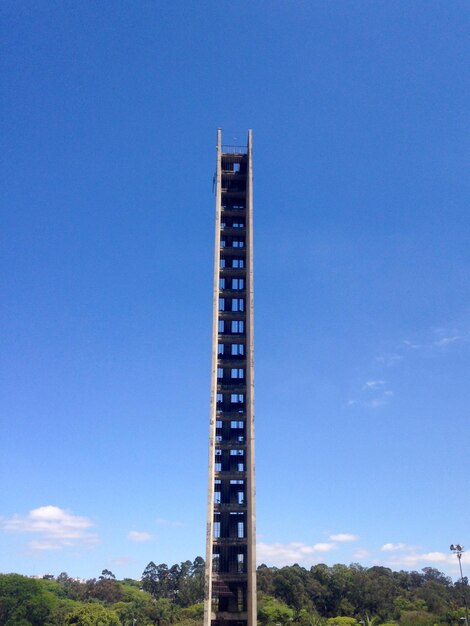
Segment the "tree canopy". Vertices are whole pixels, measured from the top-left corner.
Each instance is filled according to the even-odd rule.
[[[296,565],[279,568],[262,565],[258,568],[258,621],[261,626],[370,626],[454,626],[465,617],[465,601],[470,607],[470,588],[465,580],[454,584],[447,576],[433,568],[425,568],[420,572],[393,571],[389,568],[376,566],[367,569],[355,563],[349,566],[317,564],[309,568]],[[62,571],[56,578],[49,576],[42,581],[14,574],[0,575],[0,626],[202,626],[204,582],[204,559],[198,558],[171,565],[149,561],[139,581],[130,579],[118,581],[111,571],[104,569],[96,580],[78,581]]]

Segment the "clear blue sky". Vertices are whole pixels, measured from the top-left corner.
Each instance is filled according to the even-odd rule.
[[[434,566],[456,577],[458,564],[447,548],[454,541],[470,547],[469,447],[470,365],[470,229],[469,200],[470,4],[462,0],[185,2],[181,1],[95,2],[4,0],[1,5],[2,39],[1,66],[1,235],[2,240],[0,526],[1,571],[97,576],[105,566],[119,576],[139,577],[148,561],[172,563],[204,555],[210,376],[214,202],[212,191],[217,127],[222,127],[226,143],[245,139],[248,127],[254,131],[256,389],[259,561],[272,565],[353,562],[411,569]],[[462,562],[470,576],[470,551]]]

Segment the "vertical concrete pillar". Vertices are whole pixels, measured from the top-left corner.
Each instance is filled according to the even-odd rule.
[[[252,134],[250,129],[246,146],[223,145],[220,128],[217,135],[216,200],[211,391],[208,475],[207,521],[204,625],[209,626],[256,626],[256,558],[255,554],[256,534],[254,441],[254,412],[253,241]]]

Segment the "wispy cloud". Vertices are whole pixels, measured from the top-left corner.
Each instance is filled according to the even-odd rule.
[[[416,548],[417,547],[413,546],[403,543],[384,543],[380,549],[382,551],[404,551],[415,550]]]
[[[375,357],[375,361],[385,366],[390,367],[395,365],[404,359],[403,355],[395,353],[385,354]]]
[[[386,381],[384,380],[370,380],[365,383],[363,387],[363,390],[374,390],[381,389],[386,385]]]
[[[329,540],[336,542],[353,542],[358,540],[359,536],[349,533],[339,533],[337,534],[333,534],[329,536]]]
[[[419,564],[434,563],[443,563],[452,564],[454,560],[453,555],[437,551],[435,552],[419,553],[415,552],[406,554],[396,555],[389,559],[388,564],[395,566],[406,566],[411,567]]]
[[[311,562],[320,560],[320,555],[328,552],[336,548],[336,544],[331,542],[319,543],[312,545],[308,545],[301,542],[293,542],[289,543],[258,543],[257,548],[257,556],[259,562],[266,562],[271,565],[281,566],[296,563],[300,563],[306,560]]]
[[[377,408],[386,405],[389,400],[393,397],[394,393],[389,390],[385,391],[378,397],[373,398],[369,400],[364,401],[364,405],[371,408]]]
[[[150,533],[142,531],[130,531],[127,536],[127,537],[130,541],[137,542],[144,542],[148,541],[152,539],[152,535]]]
[[[450,344],[457,342],[463,342],[467,340],[465,337],[459,335],[455,335],[455,336],[446,337],[442,337],[442,338],[436,341],[432,344],[438,347],[444,347]]]
[[[381,407],[387,404],[394,395],[393,391],[387,388],[387,381],[382,379],[372,379],[365,382],[360,388],[355,398],[349,399],[346,403],[347,408],[357,405],[373,409]]]
[[[346,403],[347,408],[355,406],[376,409],[387,405],[394,395],[393,391],[389,389],[387,381],[382,378],[381,374],[385,373],[385,369],[394,366],[407,359],[420,356],[425,357],[442,354],[450,350],[452,346],[457,346],[470,343],[470,330],[450,326],[426,330],[418,339],[413,337],[400,340],[388,353],[383,353],[375,357],[374,371],[374,378],[367,380],[357,392]]]
[[[423,344],[419,344],[411,341],[409,340],[403,340],[403,344],[408,348],[413,350],[417,350],[422,348],[425,347]]]
[[[419,343],[413,340],[405,339],[402,344],[408,349],[415,350],[422,350],[428,352],[445,348],[453,344],[466,343],[470,341],[470,332],[462,332],[454,328],[450,329],[442,328],[438,328],[433,331],[434,338],[429,338]]]
[[[317,543],[312,546],[312,551],[315,552],[328,552],[336,548],[337,547],[335,543],[333,542],[325,542],[321,543]]]
[[[60,550],[69,547],[85,546],[89,547],[94,545],[99,541],[98,536],[89,530],[95,525],[89,518],[75,515],[68,511],[53,505],[47,505],[32,510],[25,515],[16,515],[3,521],[2,526],[5,531],[12,533],[31,534],[37,537],[29,541],[28,547],[34,551]]]
[[[381,565],[393,568],[414,569],[428,566],[435,567],[444,571],[457,572],[458,568],[457,560],[454,554],[445,551],[435,550],[401,542],[391,542],[383,543],[380,548],[364,545],[356,546],[347,544],[359,540],[359,536],[352,533],[335,533],[328,536],[329,541],[320,543],[309,544],[299,541],[295,541],[287,543],[276,542],[270,543],[260,541],[257,545],[257,556],[258,563],[265,563],[271,566],[281,567],[296,563],[308,567],[316,563],[330,563],[340,555],[342,562],[350,562],[356,560],[363,563],[367,566],[374,565]],[[470,567],[470,550],[462,555],[462,563]]]
[[[407,338],[400,341],[390,353],[381,354],[375,357],[375,362],[387,367],[396,365],[410,356],[412,352],[425,354],[438,353],[453,345],[457,346],[459,344],[470,343],[470,331],[455,327],[455,326],[436,328],[422,335],[419,339],[413,338]]]
[[[457,565],[457,560],[454,554],[449,552],[435,551],[422,551],[419,547],[403,543],[385,543],[381,548],[381,552],[387,552],[392,553],[387,559],[387,564],[392,567],[400,566],[405,567],[415,567],[420,564],[424,565],[429,564]],[[470,553],[467,552],[462,555],[462,562],[470,564]]]

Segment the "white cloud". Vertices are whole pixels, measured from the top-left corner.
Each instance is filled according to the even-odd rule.
[[[419,349],[424,347],[423,345],[414,343],[408,340],[404,340],[403,342],[408,348],[413,349]]]
[[[152,535],[150,533],[142,531],[130,531],[127,536],[130,541],[137,542],[144,542],[149,540],[152,539]]]
[[[394,395],[393,391],[387,389],[387,381],[380,379],[366,381],[358,391],[358,398],[349,399],[346,403],[347,408],[356,405],[374,409],[384,406]]]
[[[363,389],[366,390],[375,390],[383,388],[387,381],[383,380],[370,380],[365,383]]]
[[[382,551],[395,551],[414,550],[415,548],[414,546],[410,546],[410,545],[402,543],[386,543],[379,549]]]
[[[57,542],[47,540],[32,540],[28,542],[29,548],[35,551],[59,550],[64,546]]]
[[[429,351],[438,348],[444,348],[452,344],[459,343],[465,343],[469,341],[469,334],[464,332],[463,334],[455,330],[457,329],[435,329],[434,334],[441,337],[432,341],[428,340],[420,344],[407,340],[403,342],[408,348],[416,350],[422,350]]]
[[[419,553],[412,553],[393,556],[390,560],[390,564],[397,565],[413,566],[422,563],[446,563],[450,564],[453,563],[454,559],[453,555],[435,551],[437,552]]]
[[[279,543],[274,543],[270,544],[261,542],[257,546],[257,557],[259,562],[266,562],[272,565],[281,566],[301,562],[307,560],[311,562],[317,561],[319,554],[327,552],[337,547],[335,543],[319,543],[312,545],[308,545],[301,542],[293,542],[285,544]]]
[[[447,552],[436,551],[424,552],[420,552],[416,546],[412,546],[405,544],[384,544],[381,549],[383,551],[391,551],[402,552],[402,554],[395,554],[388,559],[388,564],[393,567],[397,566],[414,567],[420,564],[424,565],[429,564],[444,564],[457,566],[457,560],[454,554]],[[466,564],[470,564],[470,553],[467,552],[462,555],[462,562]]]
[[[457,335],[454,336],[444,337],[439,340],[435,341],[433,345],[437,346],[438,347],[444,347],[452,343],[454,343],[458,341],[464,341],[466,340],[463,336]]]
[[[38,538],[30,541],[28,545],[34,551],[58,550],[68,547],[81,545],[86,546],[92,546],[98,542],[98,536],[88,530],[94,526],[89,518],[74,515],[68,511],[52,505],[48,505],[31,510],[27,515],[16,515],[3,521],[2,526],[6,532],[36,535]]]
[[[337,533],[339,534],[334,534],[329,536],[329,539],[333,541],[340,542],[347,542],[356,541],[360,538],[358,536],[350,533]]]
[[[337,547],[335,543],[331,542],[331,543],[324,542],[326,543],[320,543],[314,544],[313,549],[316,552],[327,552]]]

